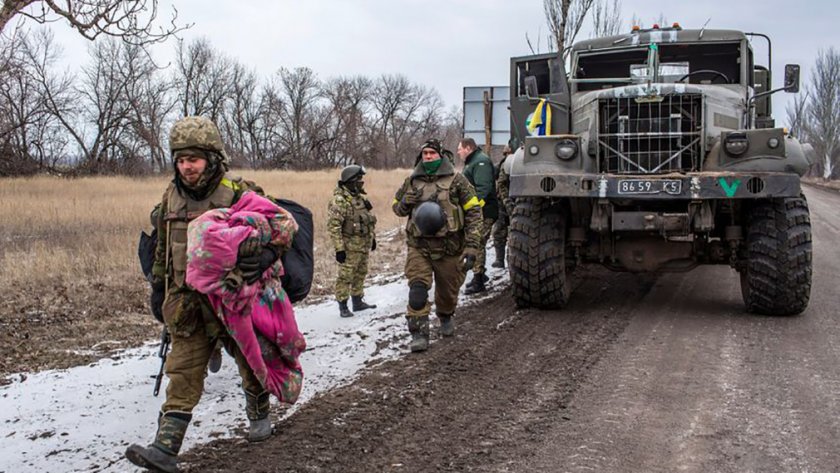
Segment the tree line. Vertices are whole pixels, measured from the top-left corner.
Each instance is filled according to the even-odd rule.
[[[60,50],[49,30],[30,34],[18,34],[0,43],[0,177],[48,172],[79,175],[104,174],[142,174],[168,169],[172,164],[167,142],[169,128],[176,119],[189,115],[206,115],[218,124],[234,166],[255,169],[312,169],[357,163],[375,167],[388,168],[412,165],[418,144],[430,136],[439,136],[450,142],[460,136],[460,114],[456,109],[447,111],[438,90],[413,82],[403,75],[320,77],[308,67],[280,68],[269,77],[259,77],[255,71],[221,52],[205,39],[177,43],[174,64],[161,69],[145,47],[105,36],[90,44],[87,62],[74,72],[59,70]]]
[[[814,67],[809,80],[801,93],[795,96],[792,104],[787,107],[787,121],[791,133],[802,141],[811,144],[814,148],[816,159],[811,174],[828,179],[835,179],[840,177],[840,118],[840,51],[831,46],[818,52]]]

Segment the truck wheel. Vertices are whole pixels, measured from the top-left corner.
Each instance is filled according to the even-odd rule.
[[[812,277],[812,238],[808,206],[804,197],[775,200],[761,203],[751,209],[748,224],[746,247],[747,252],[746,265],[741,272],[741,289],[744,302],[750,312],[769,315],[794,315],[804,311],[809,302]]]
[[[565,214],[559,205],[552,206],[548,199],[524,198],[517,200],[511,216],[509,244],[510,248],[509,269],[514,299],[518,307],[533,307],[546,309],[561,308],[567,303],[569,295],[569,285],[566,279],[565,254],[565,239],[566,227]]]

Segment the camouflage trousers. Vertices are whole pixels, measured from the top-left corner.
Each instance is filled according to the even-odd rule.
[[[507,246],[508,233],[510,221],[509,216],[504,205],[500,205],[499,212],[499,218],[495,223],[492,231],[493,243],[496,248],[502,247],[503,248]]]
[[[172,411],[190,413],[198,403],[203,393],[204,383],[208,363],[217,341],[221,341],[228,352],[234,356],[242,381],[242,389],[254,393],[260,393],[264,390],[233,339],[228,336],[222,324],[212,316],[207,317],[197,308],[189,313],[181,312],[177,314],[182,323],[186,319],[193,319],[195,329],[189,333],[174,330],[171,311],[164,310],[164,316],[171,335],[171,350],[167,357],[165,368],[165,372],[169,380],[166,390],[166,399],[160,411],[166,413]]]
[[[457,307],[458,293],[465,279],[466,274],[462,267],[460,255],[448,256],[443,256],[433,260],[427,252],[409,245],[405,267],[405,274],[409,287],[415,282],[422,282],[427,288],[431,288],[434,282],[434,301],[437,314],[454,314]],[[423,309],[417,310],[407,306],[406,318],[428,316],[431,310],[431,303],[427,302]]]
[[[486,262],[486,245],[489,239],[495,220],[491,218],[484,218],[482,223],[480,247],[476,259],[473,269],[474,274],[483,274],[486,270],[485,264]]]
[[[338,301],[343,301],[347,300],[349,296],[362,296],[364,292],[364,284],[366,276],[368,272],[368,259],[369,253],[365,251],[347,251],[345,263],[339,265],[338,274],[335,285],[335,296]]]

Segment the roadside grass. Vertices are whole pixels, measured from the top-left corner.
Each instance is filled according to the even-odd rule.
[[[79,361],[56,362],[61,358],[76,359],[80,354],[103,340],[126,340],[119,348],[135,346],[154,334],[158,327],[147,311],[148,288],[139,268],[137,246],[140,230],[151,231],[149,212],[162,196],[170,178],[92,177],[72,180],[49,177],[0,179],[0,292],[0,343],[10,349],[0,356],[0,376],[17,371],[67,366]],[[298,172],[278,171],[236,171],[232,173],[257,182],[269,195],[294,200],[312,210],[315,226],[315,277],[310,299],[331,295],[337,267],[326,227],[326,210],[340,171],[336,170]],[[389,209],[394,193],[407,175],[407,170],[378,171],[370,170],[365,178],[367,191],[377,217],[378,250],[371,254],[369,278],[379,274],[396,274],[402,271],[404,252],[402,232],[397,230],[403,222]]]

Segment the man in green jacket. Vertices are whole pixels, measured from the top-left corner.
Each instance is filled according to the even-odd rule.
[[[478,147],[472,138],[464,138],[458,143],[457,154],[465,163],[463,174],[475,189],[476,195],[482,206],[483,219],[481,233],[481,240],[479,250],[473,270],[473,279],[467,286],[465,294],[469,295],[486,291],[485,284],[489,278],[485,275],[486,245],[494,223],[498,216],[499,210],[495,186],[495,174],[493,164],[489,157]]]

